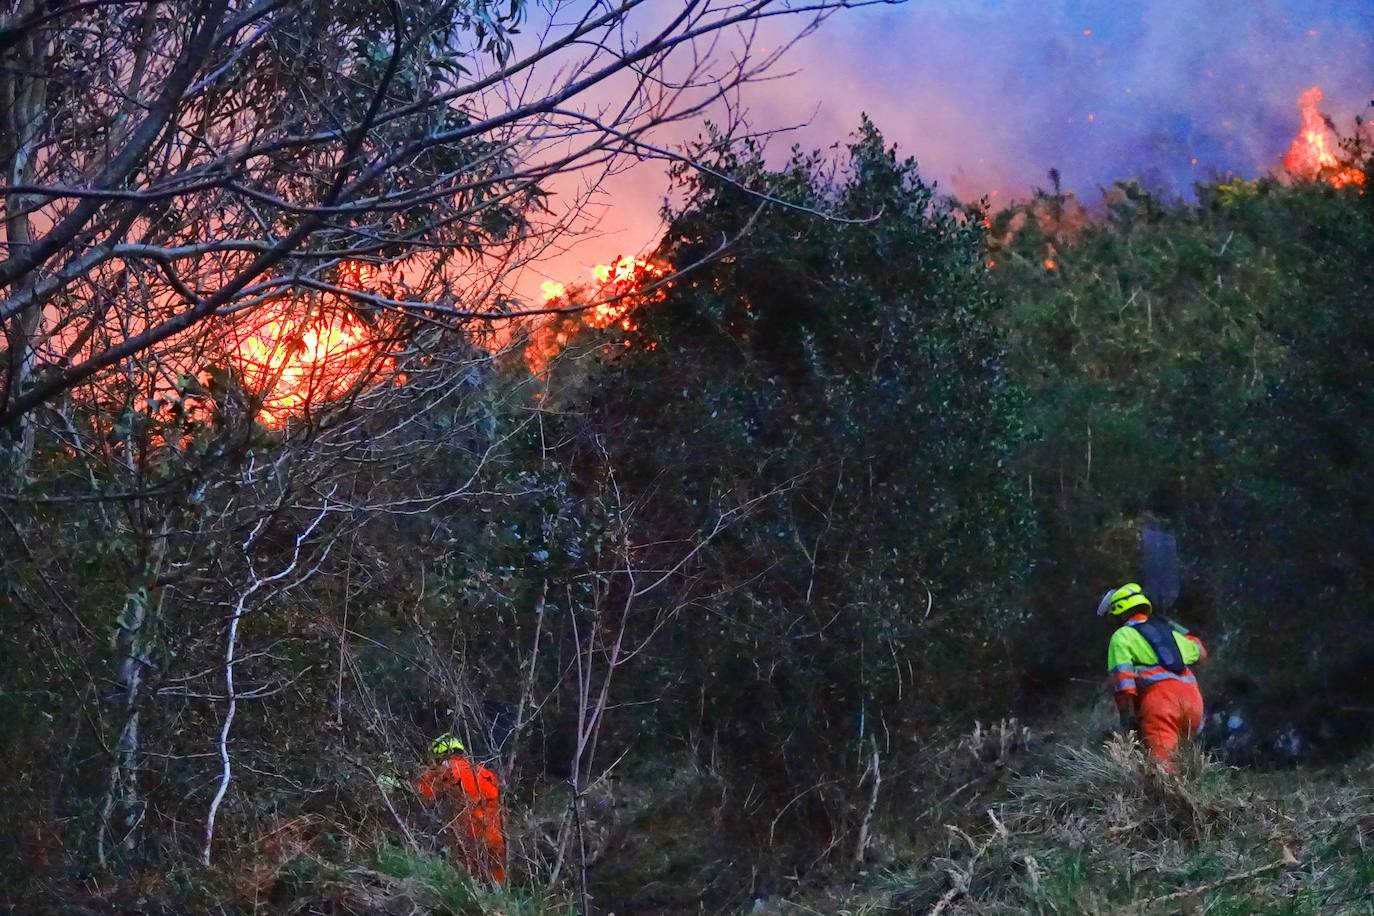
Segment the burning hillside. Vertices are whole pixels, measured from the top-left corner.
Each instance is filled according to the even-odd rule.
[[[318,406],[351,393],[384,369],[385,357],[377,330],[337,295],[322,294],[308,303],[297,297],[267,302],[231,321],[225,331],[224,345],[246,388],[259,402],[257,420],[274,429]],[[551,280],[543,283],[543,305],[553,312],[532,327],[523,356],[532,374],[543,375],[550,361],[587,328],[635,330],[634,313],[645,304],[661,302],[666,294],[667,266],[627,255],[610,264],[596,264],[587,283],[569,287]],[[337,283],[356,289],[376,289],[380,283],[376,269],[367,264],[347,263],[341,266]]]
[[[325,294],[314,308],[305,309],[300,302],[284,300],[264,305],[230,327],[228,346],[248,388],[261,398],[260,421],[277,427],[316,404],[345,395],[378,369],[379,346],[373,328],[359,319],[353,309]],[[636,330],[635,313],[644,305],[663,301],[666,295],[668,267],[653,261],[626,255],[608,264],[595,265],[587,282],[570,286],[550,279],[542,284],[543,306],[551,312],[531,327],[523,358],[532,374],[544,375],[551,360],[588,329]],[[1315,85],[1299,95],[1300,126],[1281,162],[1293,179],[1326,182],[1335,187],[1360,186],[1366,180],[1363,172],[1342,158],[1338,133],[1320,109],[1323,90]],[[363,264],[343,264],[338,282],[358,288],[375,288],[378,280],[375,269]],[[1040,224],[1059,224],[1066,217],[1061,206],[1053,213],[1037,213]],[[1052,245],[1045,250],[1042,265],[1047,272],[1059,269]],[[1071,206],[1070,215],[1081,220],[1086,211]],[[1006,227],[1014,234],[1018,225]]]

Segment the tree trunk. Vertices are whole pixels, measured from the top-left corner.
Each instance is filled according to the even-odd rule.
[[[161,573],[171,521],[169,517],[161,522],[144,552],[140,580],[145,584],[127,593],[117,624],[113,678],[117,689],[111,701],[122,724],[111,746],[111,762],[97,838],[97,859],[102,869],[109,869],[130,857],[135,850],[145,807],[139,793],[138,780],[143,750],[143,737],[141,717],[145,671],[152,665],[152,641],[161,607],[161,597],[156,585]]]
[[[35,163],[34,152],[45,116],[46,86],[47,29],[34,29],[17,40],[7,54],[0,58],[0,163],[4,163],[6,183],[11,186],[32,183]],[[4,403],[8,405],[20,394],[34,367],[34,337],[41,322],[42,308],[33,307],[8,321],[4,329],[6,342]],[[29,209],[32,204],[28,195],[8,195],[5,200],[5,233],[9,258],[21,253],[32,243],[32,229]],[[11,467],[17,473],[27,464],[32,445],[32,425],[20,416],[9,427]],[[19,22],[32,16],[38,8],[34,0],[23,0],[14,14],[14,21]],[[19,295],[26,293],[32,276],[21,282],[14,292]]]

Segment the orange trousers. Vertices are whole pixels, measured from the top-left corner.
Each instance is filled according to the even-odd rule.
[[[1174,680],[1164,680],[1148,688],[1140,701],[1139,714],[1140,730],[1148,750],[1166,769],[1170,767],[1170,760],[1181,740],[1193,738],[1202,726],[1204,711],[1203,700],[1197,685]]]
[[[473,873],[485,876],[494,883],[503,885],[505,878],[506,844],[498,810],[478,808],[459,812],[451,826],[457,852],[463,857],[469,870]]]

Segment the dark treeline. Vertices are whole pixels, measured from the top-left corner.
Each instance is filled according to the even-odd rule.
[[[278,902],[333,900],[322,862],[343,869],[383,849],[433,843],[434,826],[404,789],[434,734],[453,728],[506,779],[516,886],[576,888],[592,799],[616,778],[672,782],[684,768],[712,772],[719,792],[693,802],[741,860],[846,861],[862,853],[880,777],[885,811],[916,804],[926,743],[981,718],[1052,713],[1099,690],[1106,632],[1091,614],[1103,590],[1137,574],[1140,525],[1153,519],[1179,535],[1185,570],[1177,616],[1206,634],[1215,656],[1203,685],[1215,709],[1242,716],[1253,739],[1237,751],[1255,763],[1345,753],[1367,736],[1374,548],[1368,417],[1374,416],[1374,190],[1268,180],[1213,182],[1183,203],[1123,183],[1092,214],[1057,189],[996,214],[943,198],[865,122],[839,161],[801,153],[773,169],[753,147],[706,145],[695,156],[713,168],[677,174],[683,195],[656,258],[682,273],[610,328],[584,331],[537,377],[516,348],[493,356],[456,339],[427,349],[379,399],[363,394],[310,432],[264,428],[238,409],[232,373],[181,386],[188,406],[170,422],[129,407],[115,428],[77,397],[35,435],[24,466],[3,493],[5,611],[0,620],[4,891],[7,901],[120,894],[195,911],[256,892]]]

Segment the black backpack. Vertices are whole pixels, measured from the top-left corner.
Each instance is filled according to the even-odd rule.
[[[1146,640],[1156,654],[1160,665],[1173,674],[1182,674],[1186,668],[1174,636],[1174,628],[1167,621],[1149,618],[1143,621],[1128,624],[1136,629]]]

